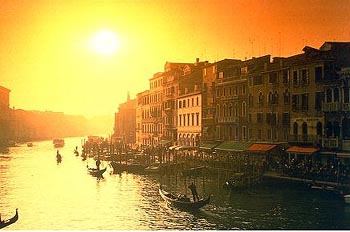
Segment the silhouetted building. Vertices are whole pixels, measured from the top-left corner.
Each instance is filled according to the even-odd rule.
[[[10,115],[9,102],[9,98],[10,90],[4,87],[0,86],[0,145],[6,145],[9,139],[10,135],[9,125]]]

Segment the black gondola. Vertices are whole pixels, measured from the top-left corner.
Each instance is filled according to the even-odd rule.
[[[107,167],[103,168],[105,169],[88,168],[88,171],[90,175],[97,177],[102,177],[103,173],[106,171]]]
[[[18,215],[18,209],[16,209],[16,213],[15,214],[12,218],[5,220],[0,220],[0,229],[1,229],[10,225],[14,223],[18,220],[19,216]]]
[[[176,207],[181,209],[190,210],[196,210],[206,205],[210,202],[210,196],[209,196],[205,199],[201,199],[198,201],[194,202],[192,201],[188,198],[180,198],[166,191],[160,185],[159,190],[159,192],[161,196],[166,202],[168,205]]]

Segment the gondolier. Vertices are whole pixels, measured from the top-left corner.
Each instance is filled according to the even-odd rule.
[[[199,198],[195,184],[192,182],[188,187],[191,191],[193,196],[193,200],[194,202],[199,201]]]

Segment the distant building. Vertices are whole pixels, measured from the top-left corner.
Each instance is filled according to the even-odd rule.
[[[130,99],[130,95],[128,94],[127,100],[126,102],[119,105],[118,111],[119,112],[115,113],[114,132],[113,137],[119,139],[125,144],[132,146],[135,144],[136,140],[136,99]]]
[[[0,145],[6,145],[10,137],[10,131],[9,124],[10,118],[9,99],[10,90],[4,87],[0,86],[0,132]]]

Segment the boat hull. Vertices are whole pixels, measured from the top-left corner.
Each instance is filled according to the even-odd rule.
[[[159,190],[159,192],[161,196],[166,202],[169,205],[178,208],[186,210],[197,210],[202,207],[206,205],[210,202],[210,197],[209,195],[206,199],[202,199],[200,200],[195,202],[191,201],[186,201],[180,200],[175,196],[172,194],[167,192],[160,187]]]
[[[103,173],[105,172],[107,167],[105,168],[100,170],[93,168],[88,168],[88,171],[90,175],[97,177],[102,177]]]
[[[18,220],[18,211],[16,208],[16,212],[15,215],[11,218],[0,222],[0,229],[1,229],[10,225],[14,223]]]

